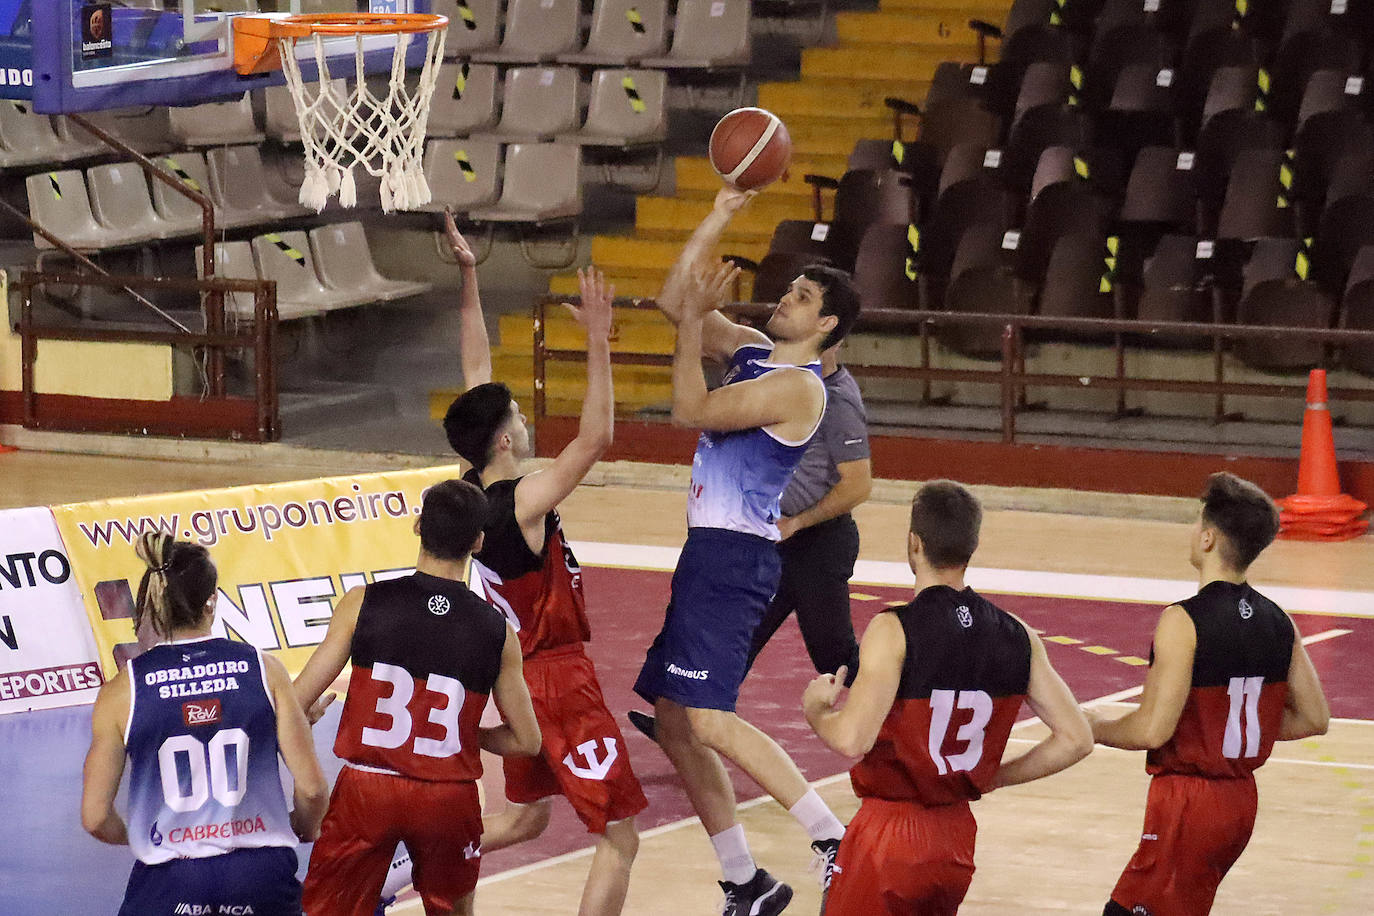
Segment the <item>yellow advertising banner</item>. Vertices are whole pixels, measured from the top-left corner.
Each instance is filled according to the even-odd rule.
[[[154,495],[57,506],[52,510],[95,634],[99,660],[107,680],[124,660],[139,651],[132,624],[133,601],[144,569],[132,546],[143,531],[162,530],[207,547],[219,570],[215,633],[237,638],[274,653],[295,675],[324,636],[335,603],[350,588],[412,572],[420,544],[414,530],[425,489],[440,481],[461,476],[461,467],[453,466],[204,491]]]

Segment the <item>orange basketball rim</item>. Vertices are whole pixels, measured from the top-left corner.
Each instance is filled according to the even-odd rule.
[[[397,13],[375,14],[320,13],[284,16],[238,16],[233,19],[234,41],[234,68],[241,76],[281,69],[278,42],[283,39],[299,39],[318,34],[330,37],[432,32],[448,27],[448,17],[435,14]]]

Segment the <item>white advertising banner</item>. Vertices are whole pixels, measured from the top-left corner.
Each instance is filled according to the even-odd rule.
[[[51,511],[44,507],[0,511],[0,714],[88,703],[92,702],[102,679],[93,632]]]

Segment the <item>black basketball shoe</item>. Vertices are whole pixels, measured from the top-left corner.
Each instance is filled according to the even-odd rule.
[[[790,886],[775,879],[766,871],[760,868],[746,884],[735,884],[724,881],[719,882],[725,898],[721,916],[775,916],[783,911],[791,901],[793,892]]]
[[[810,845],[816,857],[812,867],[820,872],[821,894],[821,904],[820,913],[824,914],[832,879],[838,870],[835,864],[841,840],[836,839],[816,840]]]

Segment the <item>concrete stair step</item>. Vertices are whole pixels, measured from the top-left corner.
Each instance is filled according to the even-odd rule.
[[[803,79],[822,80],[833,79],[854,80],[858,79],[880,82],[899,82],[930,81],[939,63],[946,60],[961,59],[976,60],[976,49],[964,56],[948,51],[928,51],[914,50],[902,45],[856,47],[854,48],[816,48],[803,50],[801,71]]]
[[[830,154],[820,155],[795,152],[787,175],[767,188],[761,196],[772,197],[783,195],[797,196],[809,201],[813,191],[804,181],[804,175],[811,173],[828,175],[837,179],[846,171],[847,151],[843,154]],[[722,186],[722,181],[704,158],[680,158],[675,159],[675,186],[677,198],[713,199]]]
[[[654,312],[659,318],[656,323],[635,321],[622,323],[616,321],[612,326],[612,352],[672,354],[674,328],[660,313]],[[533,320],[531,316],[508,314],[500,318],[501,342],[500,352],[511,356],[518,355],[523,359],[533,359]],[[545,344],[550,348],[585,350],[585,334],[573,318],[549,318],[545,325]],[[641,369],[631,366],[617,366],[615,371],[626,370],[626,378],[638,378],[632,374]],[[654,369],[653,378],[659,375],[657,367],[644,367]]]
[[[685,199],[658,197],[640,197],[637,202],[636,222],[637,236],[654,237],[647,233],[667,230],[689,234],[711,212],[711,201],[703,199]],[[809,200],[798,195],[773,195],[765,193],[754,200],[731,221],[730,228],[732,235],[753,237],[759,235],[770,237],[778,222],[784,220],[812,218],[812,210]]]
[[[969,18],[986,18],[969,14],[961,7],[937,13],[895,12],[866,13],[862,12],[843,12],[836,15],[836,24],[839,41],[842,46],[901,44],[920,49],[948,51],[955,55],[963,55],[970,46],[976,51],[976,38],[967,25]]]
[[[795,117],[822,114],[830,118],[851,118],[865,122],[882,120],[884,131],[890,130],[891,116],[882,99],[890,95],[919,102],[929,89],[929,81],[912,81],[900,83],[894,81],[866,82],[843,85],[829,81],[822,83],[798,82],[764,83],[759,89],[759,105],[775,113],[790,125]]]
[[[653,276],[637,277],[622,275],[607,275],[614,284],[616,295],[633,298],[655,298],[662,288],[662,277]],[[579,291],[578,281],[575,274],[557,274],[550,279],[549,289],[551,294],[563,296],[576,296]],[[666,276],[666,270],[662,273]]]
[[[999,25],[1003,24],[1011,5],[1010,0],[880,0],[879,9],[881,13],[904,12],[914,12],[922,14],[930,14],[947,11],[971,18],[981,18]]]

